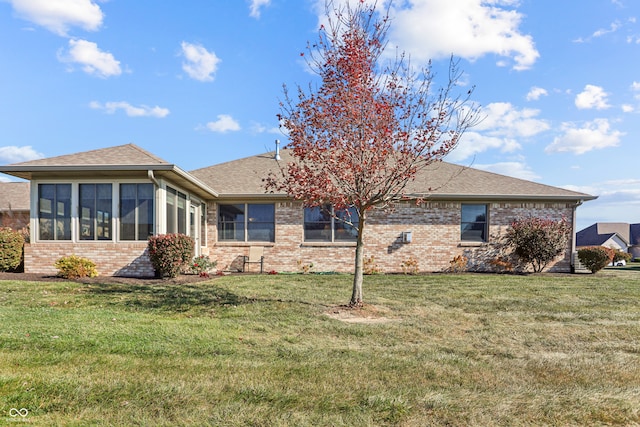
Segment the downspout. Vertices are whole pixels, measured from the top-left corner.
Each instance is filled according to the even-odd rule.
[[[149,169],[151,170],[148,170],[148,176],[149,180],[153,182],[157,187],[160,187],[160,185],[157,179],[155,178],[153,170]]]
[[[570,263],[571,273],[575,273],[576,269],[574,256],[576,249],[576,226],[577,208],[583,204],[583,200],[578,200],[575,204],[572,210],[572,231],[571,248]]]
[[[154,209],[154,234],[157,235],[160,233],[160,222],[157,218],[160,216],[159,211],[160,207],[158,197],[153,196],[156,201]],[[155,184],[156,189],[160,189],[160,184],[156,178],[155,178],[153,170],[149,169],[148,172],[148,179]]]

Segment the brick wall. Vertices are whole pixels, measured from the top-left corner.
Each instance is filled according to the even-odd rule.
[[[468,244],[460,241],[460,218],[461,202],[429,202],[418,206],[414,203],[401,203],[392,212],[374,211],[370,213],[365,232],[365,258],[373,257],[374,262],[381,271],[387,273],[402,272],[402,262],[415,257],[420,272],[435,272],[447,270],[453,257],[463,255],[469,259],[469,266],[477,271],[490,270],[489,261],[496,256],[493,244],[498,236],[504,232],[511,221],[517,217],[531,215],[558,220],[563,217],[571,220],[573,209],[572,204],[560,203],[489,203],[490,238],[487,244]],[[276,204],[276,237],[273,243],[254,243],[264,247],[265,261],[265,271],[292,272],[300,271],[299,262],[304,265],[313,264],[313,271],[320,272],[334,271],[339,272],[352,272],[355,253],[355,244],[312,244],[303,242],[303,209],[299,203],[281,202]],[[217,242],[215,222],[217,217],[216,204],[209,204],[208,252],[210,257],[218,261],[218,268],[232,271],[242,269],[242,257],[248,254],[250,243]],[[570,271],[570,242],[565,255],[548,267],[549,271]],[[412,243],[402,243],[402,234],[405,230],[412,232]],[[257,266],[251,266],[254,272]]]
[[[0,212],[0,227],[9,227],[15,230],[21,230],[25,229],[29,226],[30,220],[29,211],[8,211]]]
[[[54,265],[59,258],[73,254],[87,258],[94,262],[100,275],[108,276],[154,277],[154,271],[149,259],[147,251],[147,242],[132,242],[113,244],[115,243],[89,242],[76,243],[66,242],[39,242],[25,245],[25,272],[55,275],[57,271]]]
[[[489,241],[486,245],[460,242],[460,202],[429,202],[419,205],[412,203],[400,203],[392,212],[372,211],[369,215],[365,232],[365,258],[371,258],[381,272],[387,273],[402,272],[402,263],[413,258],[417,260],[419,272],[436,272],[446,270],[455,256],[464,255],[469,261],[470,269],[479,271],[492,270],[490,262],[496,255],[494,244],[498,236],[505,232],[510,222],[517,217],[530,215],[553,219],[573,218],[573,205],[562,203],[489,203]],[[355,243],[332,244],[328,243],[304,243],[303,238],[303,211],[301,203],[288,202],[276,202],[276,217],[275,242],[253,244],[264,247],[265,271],[300,272],[302,265],[312,264],[314,272],[353,272]],[[74,254],[88,258],[95,262],[100,275],[149,277],[155,275],[147,254],[147,242],[110,243],[94,242],[40,242],[25,245],[25,271],[34,273],[55,274],[54,262],[61,257]],[[217,211],[215,203],[209,203],[207,211],[207,245],[202,252],[218,262],[218,269],[233,271],[242,270],[243,255],[248,255],[251,243],[217,242]],[[548,267],[548,271],[570,271],[570,243],[566,253]],[[412,243],[402,243],[402,232],[412,232]],[[258,266],[250,265],[251,271],[257,271]]]

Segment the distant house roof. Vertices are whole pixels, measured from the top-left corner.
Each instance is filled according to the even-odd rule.
[[[425,197],[432,199],[447,199],[536,200],[554,200],[583,201],[595,199],[594,196],[506,176],[444,162],[437,162],[426,168],[408,185],[406,192],[408,196]],[[191,171],[191,174],[216,190],[222,196],[228,197],[251,196],[265,196],[265,189],[263,180],[270,173],[277,173],[291,158],[289,150],[280,150],[281,160],[276,162],[274,152],[244,158]]]
[[[208,198],[218,196],[215,191],[175,165],[164,160],[133,144],[127,144],[118,146],[59,156],[0,166],[0,172],[29,180],[36,179],[41,176],[82,177],[86,176],[94,178],[119,176],[124,172],[149,176],[150,178],[167,177],[202,197]]]
[[[630,227],[630,239],[629,243],[632,245],[640,245],[640,223],[635,223],[637,224],[631,224]]]
[[[614,232],[600,234],[598,231],[598,224],[596,223],[576,233],[576,247],[591,246],[601,246],[611,238],[617,234]]]
[[[640,245],[640,224],[618,223],[610,223],[600,222],[592,225],[576,233],[576,246],[601,246],[614,236],[618,236],[626,245]]]
[[[0,182],[0,212],[19,211],[29,211],[30,207],[30,182]]]

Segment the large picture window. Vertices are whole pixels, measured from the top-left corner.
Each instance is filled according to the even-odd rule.
[[[154,185],[149,183],[142,184],[120,184],[120,240],[147,240],[149,236],[153,235],[154,221]]]
[[[260,241],[273,242],[275,239],[275,204],[233,204],[223,205],[219,205],[218,224],[218,240],[223,241]]]
[[[333,210],[330,205],[305,208],[304,213],[304,240],[308,242],[327,242],[356,241],[358,229],[358,215],[355,208],[351,208],[344,210]]]
[[[79,184],[80,218],[80,240],[112,240],[112,184]]]
[[[461,211],[461,241],[478,242],[487,242],[488,226],[488,220],[487,205],[481,204],[462,204]]]
[[[41,240],[71,240],[71,184],[38,184],[38,238]]]

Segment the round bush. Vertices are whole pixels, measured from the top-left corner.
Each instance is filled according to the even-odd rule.
[[[160,235],[150,237],[148,242],[149,256],[157,277],[177,277],[181,270],[187,267],[193,257],[194,249],[194,240],[190,237],[180,233]]]
[[[610,263],[613,258],[613,251],[607,248],[596,246],[586,247],[578,249],[578,258],[582,265],[593,273],[602,270],[606,265]]]
[[[22,234],[8,227],[0,227],[0,271],[14,271],[21,265],[23,256],[24,238]]]

